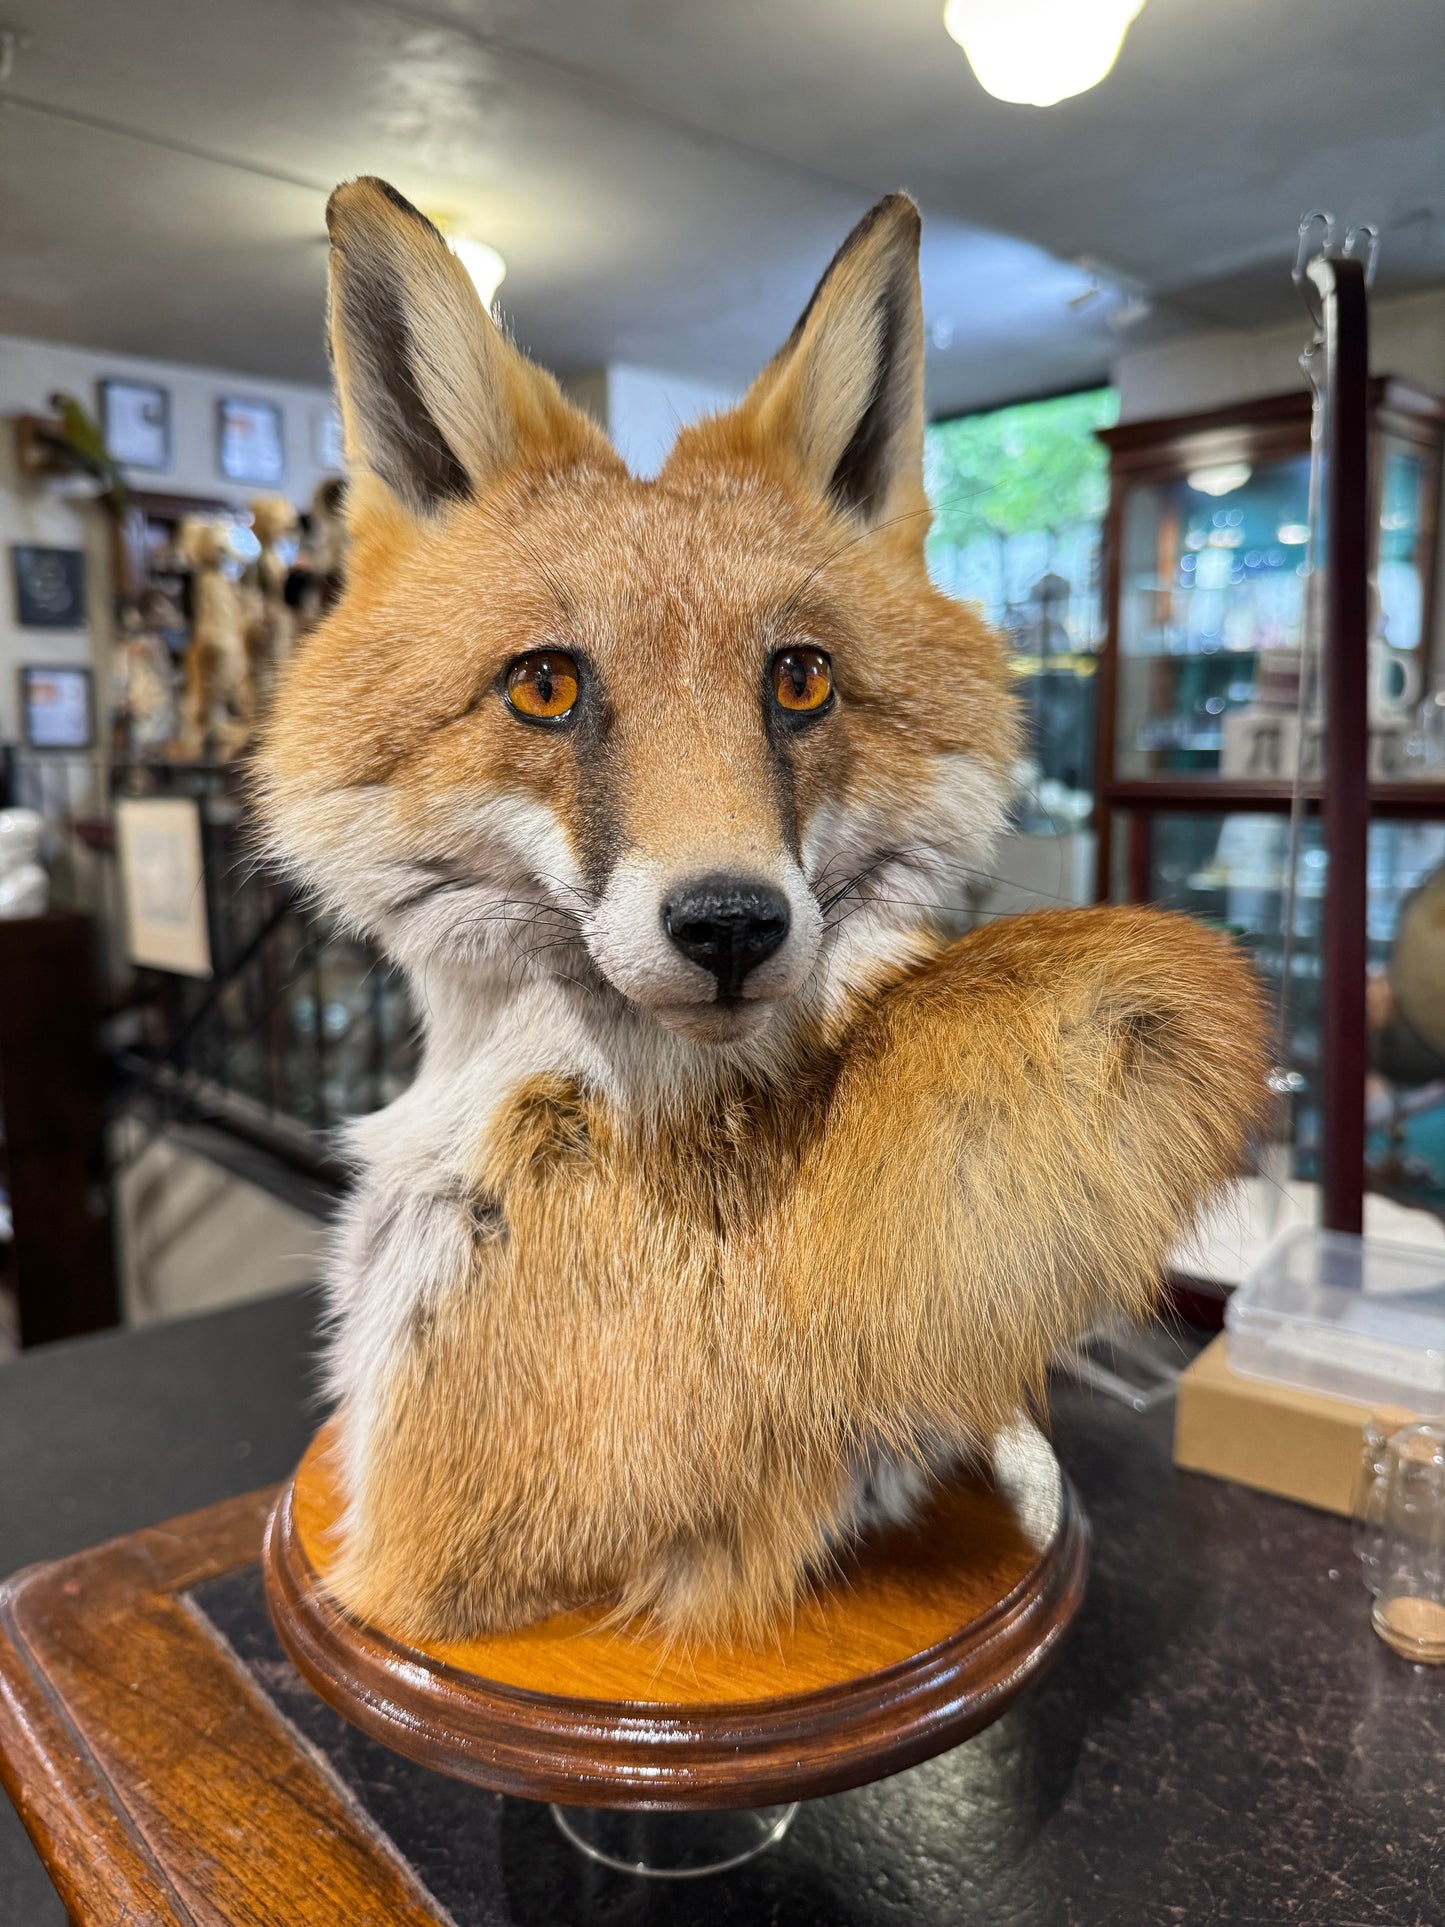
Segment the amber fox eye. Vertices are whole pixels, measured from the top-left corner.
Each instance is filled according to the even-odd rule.
[[[579,691],[579,670],[576,660],[566,652],[548,650],[530,652],[516,659],[506,670],[505,697],[511,708],[526,719],[556,723],[567,717],[575,705]]]
[[[833,690],[831,664],[826,654],[814,648],[798,647],[779,652],[772,660],[771,678],[774,697],[782,709],[794,714],[804,714],[821,710],[829,702]]]

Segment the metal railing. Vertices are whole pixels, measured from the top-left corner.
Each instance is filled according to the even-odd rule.
[[[292,1163],[320,1171],[332,1163],[328,1135],[335,1126],[391,1102],[412,1081],[417,1053],[416,1026],[403,980],[372,947],[344,932],[291,885],[259,861],[241,773],[232,767],[171,761],[119,762],[50,753],[12,752],[8,769],[9,800],[40,809],[47,821],[46,846],[56,900],[92,913],[101,938],[111,1014],[107,1028],[121,1102],[140,1090],[169,1112],[204,1118],[275,1151]],[[129,796],[185,796],[195,800],[200,818],[212,976],[203,980],[133,965],[125,954],[123,896],[118,873],[113,805]]]

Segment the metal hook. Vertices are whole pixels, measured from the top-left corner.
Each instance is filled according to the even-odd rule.
[[[1296,254],[1292,271],[1292,279],[1317,330],[1322,330],[1324,317],[1318,294],[1306,273],[1307,262],[1318,254],[1328,254],[1337,230],[1336,218],[1327,211],[1316,209],[1303,216],[1298,225]],[[1320,229],[1318,249],[1311,245],[1315,228]]]
[[[1364,262],[1366,289],[1373,287],[1379,253],[1380,237],[1378,228],[1370,222],[1356,223],[1344,231],[1342,240],[1336,217],[1328,211],[1316,209],[1303,216],[1298,225],[1296,251],[1291,278],[1299,292],[1318,334],[1323,333],[1324,317],[1319,293],[1307,271],[1310,261],[1323,258],[1351,259]]]
[[[1372,288],[1378,259],[1380,240],[1379,230],[1372,222],[1354,224],[1345,234],[1341,252],[1345,258],[1358,259],[1357,244],[1362,238],[1367,243],[1364,256],[1366,289]]]

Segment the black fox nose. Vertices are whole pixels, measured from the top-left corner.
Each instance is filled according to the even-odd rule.
[[[683,955],[716,977],[718,1000],[736,997],[748,973],[780,947],[789,932],[790,916],[787,899],[779,889],[763,881],[725,876],[705,877],[679,886],[663,903],[662,920],[667,936]]]

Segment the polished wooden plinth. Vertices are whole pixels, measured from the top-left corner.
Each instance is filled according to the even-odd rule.
[[[561,1614],[519,1631],[455,1643],[420,1644],[350,1617],[326,1591],[339,1505],[326,1432],[321,1433],[271,1514],[263,1557],[267,1598],[276,1630],[293,1662],[327,1702],[365,1732],[429,1768],[496,1791],[566,1804],[674,1810],[752,1806],[822,1795],[883,1777],[957,1744],[994,1720],[1049,1663],[1081,1602],[1087,1562],[1088,1525],[1047,1444],[1035,1429],[1022,1424],[997,1443],[988,1467],[945,1489],[915,1526],[876,1538],[806,1600],[766,1645],[678,1651],[653,1632],[610,1625],[603,1608]]]

